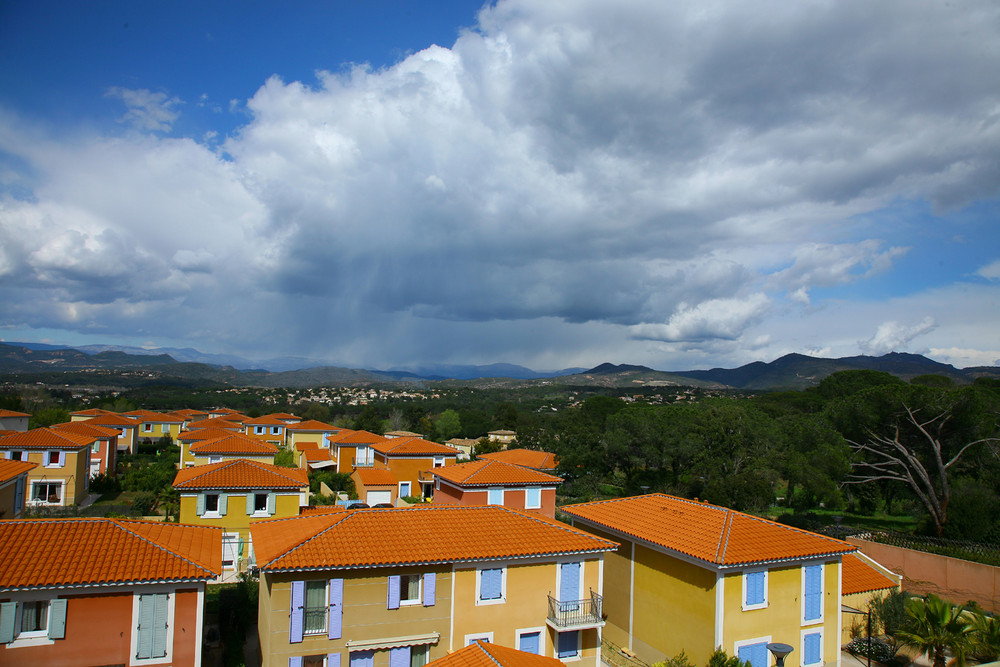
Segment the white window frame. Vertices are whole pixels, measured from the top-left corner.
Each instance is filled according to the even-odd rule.
[[[401,498],[407,496],[412,496],[412,483],[409,481],[402,481],[398,483],[398,496]],[[405,493],[404,490],[404,484],[405,486]]]
[[[137,587],[133,593],[132,606],[132,628],[129,658],[129,665],[145,665],[168,664],[173,661],[172,651],[174,642],[174,626],[176,590],[167,586]],[[167,628],[165,653],[163,657],[142,659],[135,657],[138,651],[139,631],[139,595],[167,594],[168,598],[167,607]]]
[[[487,489],[487,504],[491,505],[504,506],[504,487],[492,487]],[[494,493],[499,493],[499,502],[493,502],[492,498]]]
[[[800,568],[800,595],[801,605],[800,618],[802,626],[813,626],[822,624],[825,622],[826,564],[825,562],[816,563],[811,561],[810,563],[804,563]],[[806,568],[809,566],[819,566],[820,570],[820,613],[818,618],[814,619],[806,619]]]
[[[539,637],[538,655],[545,655],[545,639],[547,635],[545,626],[536,626],[538,627],[520,628],[515,631],[516,640],[516,644],[515,648],[518,650],[525,650],[521,648],[521,639],[523,635],[538,633]]]
[[[167,423],[161,423],[161,433],[169,433],[170,431],[170,425]]]
[[[65,505],[66,485],[65,480],[31,480],[29,488],[29,499],[28,504],[32,506],[61,506]],[[41,501],[34,499],[34,489],[36,484],[57,485],[60,487],[59,502],[53,503],[47,500]]]
[[[433,468],[445,467],[446,461],[444,456],[435,456],[433,460]]]
[[[324,594],[321,599],[326,600],[325,607],[328,611],[330,592],[329,581],[324,579],[317,580],[306,580],[303,586],[302,617],[302,623],[303,637],[315,637],[327,635],[329,627],[329,613],[323,615],[323,624],[321,629],[311,630],[307,630],[306,625],[306,616],[309,610],[307,606],[309,585],[319,583],[323,585]]]
[[[9,460],[28,461],[28,455],[26,450],[8,450],[5,454],[5,458]],[[14,454],[18,454],[17,458],[14,457]]]
[[[46,450],[44,454],[44,458],[43,467],[48,468],[57,468],[62,467],[59,462],[62,457],[60,450]],[[50,461],[53,454],[56,456],[56,463],[51,463]]]
[[[801,629],[800,634],[800,641],[801,653],[800,664],[804,667],[813,667],[824,664],[824,642],[825,638],[822,626],[814,626]],[[816,634],[820,634],[820,657],[818,662],[810,663],[805,663],[805,635]]]
[[[47,612],[48,616],[46,626],[47,628],[51,627],[52,617],[52,607],[51,602],[59,596],[55,592],[47,594],[35,591],[33,592],[10,592],[10,602],[17,602],[16,613],[19,617],[22,612],[22,604],[26,602],[36,602],[41,601],[49,603]],[[24,647],[50,645],[54,644],[56,640],[48,638],[48,630],[43,631],[19,632],[14,638],[12,642],[5,645],[9,649]],[[21,625],[18,617],[15,621],[15,629]]]
[[[201,517],[206,518],[219,518],[221,515],[219,511],[219,505],[221,498],[221,493],[205,493],[205,510]],[[216,507],[213,511],[208,508],[208,499],[213,496],[216,498]]]
[[[476,633],[466,634],[464,637],[464,642],[463,646],[468,646],[478,640],[484,640],[489,643],[494,643],[494,634],[491,630],[490,632]]]
[[[271,429],[271,434],[274,435],[280,435],[281,431],[281,427],[279,426],[272,426]]]
[[[769,579],[767,568],[753,568],[744,570],[741,575],[742,587],[741,605],[743,611],[762,609],[767,608],[769,597],[768,593]],[[763,587],[764,591],[763,598],[763,602],[754,604],[747,604],[747,575],[752,574],[761,573],[762,571],[764,575],[764,582]]]
[[[541,487],[525,487],[524,492],[524,505],[525,509],[540,509],[542,505],[542,491]],[[533,492],[537,493],[537,504],[529,504],[529,492]]]
[[[423,601],[423,575],[418,573],[419,574],[410,574],[400,575],[399,602],[400,606],[412,606],[421,605]],[[414,599],[404,599],[404,589],[403,577],[412,577],[417,579],[417,597]]]
[[[143,426],[143,432],[147,433],[151,433],[153,430],[153,424],[151,423],[144,423]]]
[[[506,604],[507,565],[492,564],[491,565],[477,567],[476,572],[475,605],[478,606],[501,604]],[[501,594],[499,598],[495,599],[485,600],[481,599],[481,584],[483,571],[488,570],[494,570],[501,569]]]
[[[772,643],[772,639],[771,635],[742,640],[735,641],[733,645],[733,651],[732,655],[738,657],[740,648],[744,646],[764,643],[765,645]],[[767,662],[770,662],[769,657]],[[769,651],[767,655],[770,655]]]
[[[270,516],[267,505],[269,505],[267,501],[269,494],[268,492],[253,492],[254,496],[254,510],[251,516],[256,517],[265,517]],[[262,510],[256,509],[257,501],[262,495],[264,499],[263,508]]]

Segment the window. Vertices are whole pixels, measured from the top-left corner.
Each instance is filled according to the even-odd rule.
[[[265,427],[263,426],[255,426],[254,429],[254,434],[260,435],[265,433]]]
[[[400,598],[401,604],[418,604],[421,600],[420,590],[421,578],[419,575],[400,575]]]
[[[505,568],[479,569],[477,581],[477,604],[492,604],[504,602],[506,572]]]
[[[100,452],[100,443],[95,441],[92,445],[91,449],[92,453],[96,454]]]
[[[521,651],[532,654],[542,655],[541,633],[541,629],[535,629],[528,631],[522,631],[517,634],[517,643],[516,648]]]
[[[54,450],[45,452],[45,467],[62,467],[65,462],[65,453],[57,450]]]
[[[428,662],[428,648],[425,644],[421,646],[416,646],[410,647],[410,658],[409,667],[424,667]]]
[[[823,618],[823,564],[803,566],[803,623],[821,622]]]
[[[269,493],[253,493],[253,514],[269,514],[268,501]]]
[[[167,654],[168,641],[169,593],[138,595],[138,616],[136,625],[135,658],[140,659],[164,658]]]
[[[21,603],[20,618],[20,636],[26,636],[32,635],[39,636],[47,633],[49,610],[49,601],[30,601]]]
[[[318,655],[304,656],[302,659],[302,667],[325,667],[326,663],[326,655]]]
[[[305,581],[304,628],[304,634],[308,635],[321,634],[327,631],[326,621],[327,617],[327,596],[326,581]]]
[[[492,631],[487,633],[482,633],[465,635],[465,647],[479,641],[489,643],[493,643],[493,635]]]
[[[9,451],[7,457],[8,459],[18,461],[27,460],[27,457],[25,456],[23,451]]]
[[[399,497],[406,497],[411,496],[411,481],[399,482]]]
[[[503,505],[504,497],[504,490],[501,488],[489,488],[488,491],[488,505]]]
[[[753,667],[769,667],[769,660],[768,656],[767,645],[770,641],[770,637],[765,638],[760,638],[743,642],[737,642],[735,651],[738,657],[741,661],[750,662]]]
[[[31,492],[31,499],[33,503],[38,504],[60,505],[62,498],[62,482],[43,482],[37,481],[32,483]]]
[[[143,426],[143,431],[147,433],[148,433],[152,432],[153,428],[153,427],[151,423],[144,423]]]
[[[362,466],[371,465],[373,462],[373,450],[367,446],[361,445],[356,448],[355,466]]]
[[[213,456],[209,455],[208,460],[209,464],[219,463],[223,460],[221,456]]]
[[[822,631],[811,631],[803,632],[802,637],[802,663],[804,666],[817,665],[821,665],[823,661]]]
[[[11,601],[0,604],[0,644],[10,644],[19,639],[36,639],[40,638],[61,639],[65,637],[66,600],[57,598],[46,600]]]
[[[536,487],[525,489],[525,509],[537,509],[541,507],[541,489]]]
[[[165,423],[161,424],[161,433],[169,433],[169,424]]]
[[[445,467],[445,456],[435,456],[433,460],[433,468]]]
[[[743,572],[743,610],[763,609],[767,607],[767,570],[752,570]]]
[[[557,656],[561,659],[572,658],[576,658],[580,657],[580,648],[579,643],[580,635],[579,631],[571,631],[558,633],[558,639]]]
[[[277,426],[272,426],[271,429],[271,434],[276,435],[281,433],[281,427]]]
[[[387,609],[397,609],[402,605],[416,605],[422,602],[424,606],[431,606],[435,605],[436,589],[436,574],[432,572],[422,574],[390,575],[387,580]]]
[[[370,650],[366,651],[354,651],[350,653],[349,663],[350,667],[374,667],[374,651]]]
[[[205,494],[205,506],[203,514],[219,514],[219,494]]]

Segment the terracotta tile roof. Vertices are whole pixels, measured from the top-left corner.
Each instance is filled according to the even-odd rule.
[[[189,422],[187,425],[187,430],[211,429],[226,430],[242,430],[243,425],[235,421],[220,417],[217,418],[205,419]]]
[[[69,432],[100,439],[108,439],[120,436],[120,431],[95,424],[89,423],[93,420],[83,420],[85,421],[71,422],[55,425],[51,428],[61,431]]]
[[[118,414],[111,411],[106,410],[98,408],[91,408],[88,409],[71,412],[71,416],[95,416],[113,414]]]
[[[287,426],[286,422],[274,415],[267,415],[256,418],[248,419],[243,421],[244,426],[263,425]]]
[[[307,462],[312,463],[327,461],[333,461],[329,450],[323,449],[315,448],[313,449],[308,449],[304,451],[304,455]]]
[[[341,432],[327,437],[330,442],[340,445],[354,445],[359,444],[370,445],[387,440],[384,437],[367,431],[361,430],[355,431],[346,429]]]
[[[402,430],[398,430],[396,431],[392,431],[385,433],[385,436],[389,438],[394,438],[413,437],[422,438],[423,434]]]
[[[564,506],[559,509],[572,517],[606,528],[715,565],[729,566],[849,553],[857,550],[854,546],[846,542],[795,528],[719,506],[661,494],[650,494],[627,498]]]
[[[260,568],[272,571],[365,567],[386,565],[453,562],[600,552],[616,549],[616,544],[546,518],[499,506],[473,506],[447,505],[389,509],[360,509],[347,512],[302,515],[295,518],[261,521],[250,528]],[[434,539],[412,539],[414,535],[433,535]]]
[[[301,451],[312,450],[316,450],[320,449],[319,443],[314,442],[297,442],[294,446],[296,450]]]
[[[21,461],[9,460],[0,458],[0,483],[5,483],[16,478],[20,475],[24,474],[35,468],[39,464],[26,461]]]
[[[191,442],[206,441],[221,438],[235,433],[233,431],[217,428],[206,428],[204,429],[198,429],[182,431],[178,436],[178,441]]]
[[[15,417],[30,417],[31,415],[27,413],[20,412],[4,409],[0,409],[0,418]]]
[[[558,485],[562,483],[562,479],[558,477],[520,466],[494,460],[481,460],[432,469],[430,472],[435,476],[460,486],[547,485]]]
[[[181,423],[186,420],[180,417],[158,412],[145,410],[138,410],[124,413],[127,416],[138,418],[141,422],[162,423]]]
[[[190,409],[181,409],[170,412],[171,414],[184,417],[189,419],[193,417],[207,417],[209,413],[207,411]]]
[[[274,445],[263,440],[236,433],[227,433],[225,436],[192,444],[189,449],[191,453],[199,455],[216,454],[272,455],[278,453],[278,448]]]
[[[233,415],[238,416],[245,419],[246,417],[244,414],[237,410],[229,408],[217,408],[219,409],[210,410],[208,414],[225,415]]]
[[[71,432],[45,427],[17,433],[0,438],[0,448],[7,449],[78,449],[93,444],[98,438],[94,436],[86,436]]]
[[[299,507],[300,515],[311,515],[322,514],[339,513],[351,511],[345,507],[336,505],[310,505],[310,506]],[[360,501],[352,501],[355,502],[362,502]]]
[[[120,426],[135,427],[142,423],[140,420],[135,419],[114,413],[109,413],[96,416],[78,423],[88,423],[103,426]]]
[[[289,413],[282,413],[272,413],[266,416],[273,417],[287,422],[289,421],[300,422],[303,420],[299,416]]]
[[[354,471],[364,486],[396,486],[398,481],[391,471],[386,469],[366,468],[359,468]]]
[[[856,554],[845,554],[843,557],[841,591],[842,595],[846,595],[865,592],[895,588],[899,585],[899,581],[891,578],[875,567],[865,558]]]
[[[372,448],[380,453],[390,456],[437,455],[452,456],[457,457],[458,453],[454,448],[417,437],[384,439],[372,444]]]
[[[33,519],[0,521],[0,552],[5,556],[0,561],[0,590],[71,585],[214,579],[221,571],[221,529],[159,522],[97,518],[69,518],[65,519]]]
[[[330,431],[334,432],[342,430],[332,425],[316,420],[308,420],[297,423],[287,425],[288,430],[297,432],[302,431],[316,431],[321,432]]]
[[[564,663],[556,658],[531,654],[508,647],[480,640],[427,664],[428,667],[564,667]]]
[[[553,470],[557,467],[558,461],[554,454],[547,452],[524,449],[513,449],[504,451],[490,453],[479,456],[478,458],[496,460],[512,464],[540,470]]]
[[[308,473],[305,469],[283,467],[265,463],[240,459],[186,468],[178,472],[173,483],[174,488],[183,489],[297,489],[309,486]]]

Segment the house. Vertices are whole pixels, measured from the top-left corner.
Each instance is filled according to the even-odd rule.
[[[117,448],[119,452],[134,453],[136,444],[138,440],[138,434],[141,424],[138,420],[114,413],[110,412],[86,419],[80,422],[117,430],[119,434],[117,440]],[[71,420],[72,424],[82,420]]]
[[[446,441],[445,444],[454,448],[459,451],[458,461],[471,459],[473,451],[478,440],[465,438],[453,438]]]
[[[19,518],[25,505],[26,493],[28,486],[28,473],[37,467],[37,463],[4,459],[0,459],[0,519]]]
[[[432,497],[434,480],[431,471],[456,463],[458,452],[451,447],[416,437],[386,439],[372,444],[375,467],[384,467],[392,472],[399,484],[398,497],[418,496],[428,498]]]
[[[0,438],[0,451],[5,459],[31,462],[38,465],[28,473],[27,504],[33,506],[64,506],[78,504],[86,498],[89,486],[90,466],[90,451],[97,440],[95,437],[48,428],[39,428]]]
[[[88,409],[76,411],[70,413],[71,421],[75,422],[78,421],[85,421],[97,416],[112,414],[118,414],[111,411],[99,408],[92,408]]]
[[[617,551],[606,558],[605,581],[608,640],[633,652],[648,664],[678,655],[683,650],[695,664],[705,664],[717,646],[757,667],[768,667],[770,660],[766,645],[773,641],[792,645],[796,650],[784,660],[786,667],[831,667],[840,664],[841,558],[857,549],[845,542],[711,504],[660,494],[648,495],[560,507],[574,525],[622,544]]]
[[[292,424],[288,424],[286,428],[286,440],[285,445],[292,448],[299,444],[306,443],[312,443],[321,448],[329,449],[330,445],[328,437],[346,430],[317,420],[306,420]]]
[[[281,467],[256,461],[233,459],[218,463],[185,468],[178,471],[173,483],[180,496],[180,521],[185,524],[211,526],[222,528],[222,568],[240,570],[253,563],[253,548],[249,528],[252,523],[268,518],[298,516],[300,507],[308,505],[309,482],[306,470]]]
[[[233,428],[216,428],[225,424],[216,421],[212,428],[200,428],[183,431],[178,435],[177,442],[180,452],[179,468],[189,467],[195,465],[195,457],[190,448],[198,443],[221,438],[241,432],[241,428],[237,425]]]
[[[852,626],[861,630],[864,636],[866,621],[865,613],[869,608],[870,602],[875,598],[900,589],[902,576],[891,571],[859,551],[843,555],[841,588],[842,602],[841,644],[847,644],[851,639]]]
[[[355,490],[359,499],[370,506],[387,503],[396,506],[399,498],[399,482],[389,469],[367,468],[356,468],[350,476],[355,485]]]
[[[511,430],[496,430],[488,432],[487,437],[490,442],[497,442],[501,444],[502,449],[507,449],[508,446],[516,440],[516,432]]]
[[[95,438],[95,440],[91,446],[89,476],[102,475],[115,475],[117,462],[117,440],[120,434],[119,430],[93,424],[91,419],[83,422],[71,422],[55,425],[51,428],[61,431],[74,433]]]
[[[288,422],[273,415],[267,415],[252,419],[248,419],[243,422],[244,432],[247,435],[275,445],[277,447],[283,447],[286,442],[286,434],[285,429],[289,426]]]
[[[529,468],[542,472],[554,473],[559,463],[554,453],[518,448],[483,454],[477,458],[494,460]]]
[[[479,459],[479,460],[433,469],[434,484],[433,503],[438,504],[491,505],[501,505],[515,509],[537,512],[550,518],[555,518],[555,503],[556,489],[562,482],[561,478],[531,469],[495,460]]]
[[[422,438],[423,434],[413,432],[404,430],[397,430],[393,431],[385,432],[384,436],[389,439],[398,438]]]
[[[99,518],[7,520],[0,522],[0,623],[0,664],[87,667],[94,665],[169,665],[197,667],[201,664],[205,586],[220,574],[221,530],[168,523]]]
[[[4,409],[0,409],[0,431],[16,431],[23,432],[28,430],[29,419],[31,415],[27,413],[20,412]]]
[[[215,418],[222,417],[231,420],[239,420],[242,424],[242,421],[248,419],[248,417],[239,411],[229,408],[218,408],[208,412],[208,418]]]
[[[601,638],[601,591],[604,554],[616,544],[542,517],[495,506],[418,506],[408,508],[344,510],[307,514],[294,518],[258,522],[251,527],[260,573],[258,628],[263,667],[281,667],[326,657],[326,666],[424,664],[478,640],[552,656],[556,654],[587,667],[599,665]]]
[[[230,417],[212,417],[188,422],[185,428],[188,431],[212,429],[219,430],[225,430],[233,432],[243,432],[243,424],[242,419],[238,416]]]
[[[241,434],[228,434],[220,437],[196,442],[190,445],[187,450],[195,466],[221,462],[225,459],[241,458],[274,464],[274,457],[278,451],[278,447],[271,443]],[[180,456],[184,456],[183,448]],[[183,464],[188,467],[187,460]]]
[[[140,441],[147,443],[153,443],[164,437],[168,437],[173,441],[178,437],[186,420],[182,417],[146,410],[138,410],[124,413],[125,416],[136,418],[140,423],[138,437]]]
[[[428,663],[428,667],[563,667],[564,663],[555,658],[537,655],[537,652],[513,649],[508,647],[479,640],[446,656]]]
[[[336,472],[350,474],[355,467],[374,467],[374,454],[373,445],[387,440],[382,436],[363,430],[349,430],[345,429],[339,433],[326,437],[330,444],[331,455],[336,463]]]

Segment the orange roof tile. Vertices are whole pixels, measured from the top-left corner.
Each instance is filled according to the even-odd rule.
[[[124,415],[137,418],[141,421],[155,423],[181,423],[186,420],[180,417],[158,412],[145,410],[137,410],[124,413]]]
[[[289,413],[284,413],[280,412],[278,413],[272,413],[267,416],[273,417],[287,422],[289,421],[300,422],[303,420],[299,416]]]
[[[388,509],[360,509],[347,512],[302,515],[294,518],[262,521],[250,527],[259,565],[263,570],[276,571],[365,567],[385,565],[458,562],[505,558],[552,556],[566,554],[598,553],[613,550],[617,545],[561,523],[501,506],[474,506],[446,505]],[[412,540],[413,535],[433,535],[434,539]]]
[[[232,431],[219,428],[206,428],[204,429],[198,429],[182,431],[178,436],[178,441],[193,442],[211,440],[224,437],[236,433]]]
[[[20,475],[24,474],[35,468],[39,464],[26,461],[20,461],[4,459],[0,458],[0,483],[4,483],[16,478]]]
[[[106,410],[98,408],[91,408],[82,410],[71,412],[71,416],[95,416],[111,414],[118,414],[111,411]]]
[[[299,507],[300,515],[326,514],[351,511],[345,507],[336,505],[312,505],[310,506]],[[353,501],[357,503],[362,501]]]
[[[548,452],[523,449],[512,449],[503,451],[483,454],[478,458],[496,460],[512,464],[540,470],[553,470],[557,467],[558,461],[555,455]]]
[[[354,445],[359,444],[370,445],[387,440],[384,437],[367,431],[361,430],[355,431],[346,429],[341,432],[327,437],[330,442],[340,445]]]
[[[31,415],[27,413],[19,412],[6,409],[0,409],[0,418],[15,417],[30,417]]]
[[[329,450],[324,449],[314,448],[312,449],[308,449],[304,451],[304,455],[307,462],[314,463],[325,461],[333,461]]]
[[[212,454],[233,454],[266,455],[276,454],[279,450],[276,446],[263,440],[236,433],[228,433],[224,436],[191,444],[189,451],[193,454],[203,455]]]
[[[849,553],[857,550],[853,545],[833,538],[795,528],[726,508],[662,494],[649,494],[634,497],[564,506],[559,509],[574,518],[599,527],[609,529],[718,566],[729,566]]]
[[[320,432],[325,431],[332,431],[334,432],[342,430],[332,425],[316,420],[307,420],[296,423],[287,425],[288,430],[297,432],[302,431],[316,431]]]
[[[899,581],[887,576],[881,571],[870,563],[867,559],[856,554],[845,554],[843,557],[841,591],[842,595],[846,595],[886,589],[895,588],[899,585]]]
[[[564,663],[556,658],[531,654],[512,648],[480,640],[429,663],[426,667],[564,667]]]
[[[0,590],[74,585],[168,581],[212,580],[221,572],[221,529],[197,526],[133,520],[96,518],[69,518],[65,519],[33,519],[0,521],[0,552],[5,555],[0,561]]]
[[[89,423],[101,426],[120,426],[135,427],[142,422],[136,419],[131,418],[115,413],[109,413],[96,416],[78,423]]]
[[[260,417],[251,419],[244,420],[243,424],[246,426],[255,425],[268,425],[287,426],[286,422],[279,418],[273,415],[265,415]]]
[[[93,444],[98,438],[94,436],[87,436],[67,431],[45,427],[17,433],[0,438],[0,448],[7,449],[78,449]]]
[[[187,425],[187,430],[211,429],[237,431],[243,428],[243,424],[221,417],[205,419],[189,422]]]
[[[118,430],[105,427],[90,423],[93,420],[83,420],[85,421],[70,422],[55,425],[51,428],[61,431],[64,431],[86,436],[92,436],[98,439],[108,439],[122,435]]]
[[[240,459],[182,469],[178,472],[173,483],[174,488],[185,489],[296,489],[309,486],[308,473],[305,469],[283,467],[265,463]]]
[[[354,471],[364,486],[396,486],[398,481],[391,471],[387,469],[365,468],[359,468]]]
[[[457,457],[459,452],[451,447],[422,439],[418,437],[408,437],[406,438],[388,438],[372,444],[374,450],[388,456],[402,456],[425,455],[450,456]]]
[[[195,417],[207,417],[209,413],[207,411],[191,409],[180,409],[171,412],[170,414],[172,414],[188,418]]]
[[[561,478],[528,468],[499,461],[480,460],[432,469],[432,474],[454,484],[462,486],[545,485],[558,485],[562,483]]]

